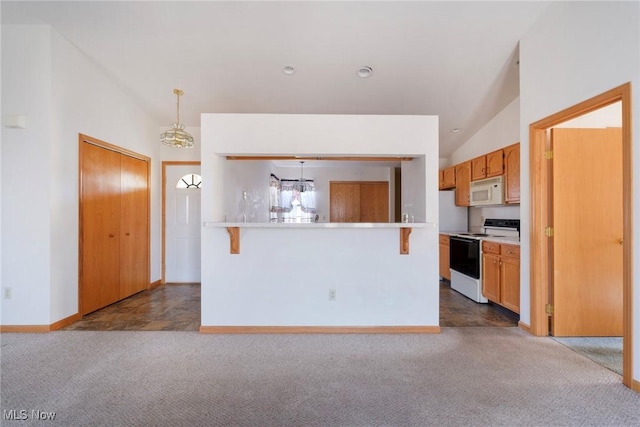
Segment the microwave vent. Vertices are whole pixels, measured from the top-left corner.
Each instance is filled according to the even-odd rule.
[[[498,176],[498,177],[482,179],[483,180],[472,181],[471,184],[472,186],[481,185],[485,185],[502,184],[503,182],[503,176]]]

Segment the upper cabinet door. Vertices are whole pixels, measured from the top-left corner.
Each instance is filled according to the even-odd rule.
[[[499,176],[504,173],[504,160],[503,162],[504,154],[504,149],[500,149],[486,155],[486,178],[490,177]]]
[[[470,197],[471,165],[471,161],[467,161],[456,165],[455,169],[456,177],[456,185],[455,204],[458,206],[470,206]]]
[[[450,166],[442,171],[443,173],[443,184],[442,188],[445,189],[450,189],[455,187],[456,185],[456,175],[455,166]]]
[[[486,177],[486,156],[482,156],[478,157],[471,160],[471,181],[482,179]]]
[[[518,143],[504,148],[505,176],[505,203],[520,203],[520,144]]]

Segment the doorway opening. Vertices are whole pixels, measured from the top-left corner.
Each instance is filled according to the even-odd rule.
[[[631,84],[627,83],[581,103],[545,118],[530,125],[530,219],[530,248],[531,272],[530,276],[531,316],[530,332],[540,337],[549,335],[549,321],[547,313],[551,282],[551,256],[553,248],[548,235],[551,222],[550,189],[551,178],[547,163],[547,131],[555,126],[618,102],[621,102],[622,144],[622,158],[620,166],[622,173],[622,275],[622,299],[623,383],[628,387],[633,388],[632,363],[632,259],[632,175],[631,104]]]

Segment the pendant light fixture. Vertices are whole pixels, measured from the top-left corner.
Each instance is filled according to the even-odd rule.
[[[184,130],[184,125],[180,123],[180,97],[184,92],[180,89],[174,89],[173,92],[177,97],[177,121],[171,125],[171,129],[168,130],[161,134],[161,141],[163,144],[178,148],[191,148],[194,144],[194,140],[193,136]]]
[[[307,182],[304,180],[303,175],[303,167],[304,161],[300,161],[301,168],[301,172],[299,181],[294,187],[297,191],[301,193],[307,191],[308,187]]]

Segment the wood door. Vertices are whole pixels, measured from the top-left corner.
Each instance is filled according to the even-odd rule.
[[[622,285],[622,207],[622,129],[570,129],[556,128],[551,131],[551,141],[553,153],[552,166],[552,182],[553,202],[552,213],[554,234],[552,242],[553,266],[551,293],[553,309],[552,322],[552,336],[621,336],[623,304]]]
[[[520,203],[520,144],[518,143],[504,148],[505,178],[505,203]]]
[[[148,165],[145,161],[121,154],[121,222],[120,245],[120,300],[148,288],[149,284],[149,267],[148,263],[149,257],[148,215],[149,211],[148,204]]]
[[[501,301],[500,286],[500,258],[498,255],[490,254],[482,254],[482,295],[488,299],[499,303]]]
[[[499,149],[486,155],[486,177],[490,177],[499,176],[504,173],[504,153],[503,149]]]
[[[478,157],[471,160],[471,181],[482,179],[486,177],[486,156],[482,156]]]
[[[330,222],[359,222],[360,218],[360,183],[353,183],[331,182],[330,185]]]
[[[456,187],[455,204],[458,206],[470,206],[470,193],[471,171],[471,161],[467,161],[456,165],[455,170]]]
[[[81,152],[81,220],[82,224],[81,237],[82,252],[81,269],[81,314],[86,314],[120,300],[119,274],[120,244],[120,217],[121,213],[120,198],[120,154],[110,150],[101,148],[84,141]]]
[[[375,223],[381,223],[389,222],[389,187],[388,182],[364,182],[360,184],[360,222]]]

